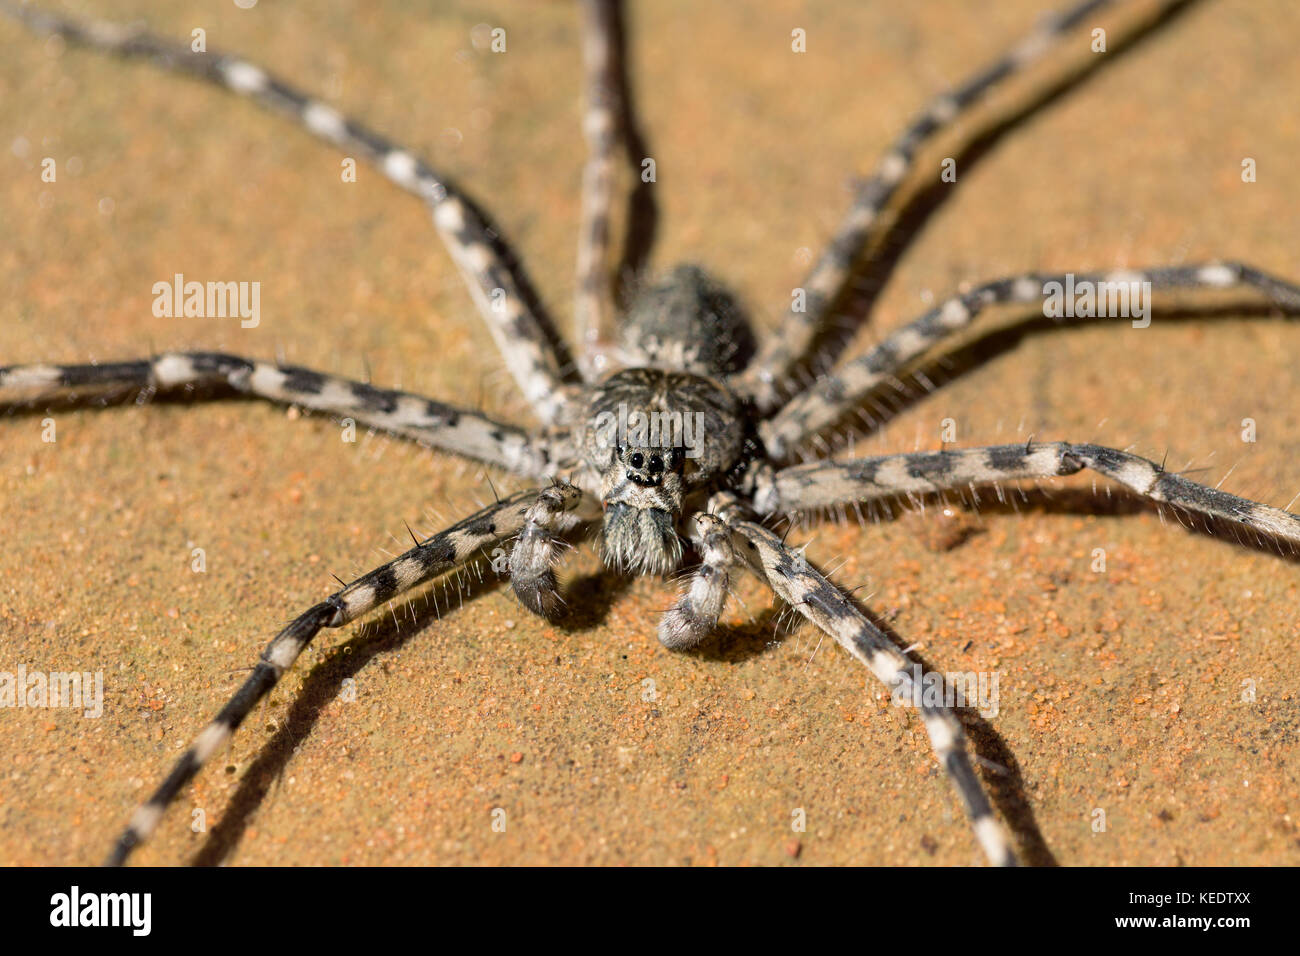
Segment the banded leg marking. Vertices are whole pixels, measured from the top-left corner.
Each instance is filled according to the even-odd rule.
[[[224,384],[244,394],[340,416],[534,479],[547,474],[557,466],[551,448],[533,444],[523,429],[493,420],[475,411],[461,409],[409,393],[385,389],[299,367],[278,365],[220,353],[167,353],[152,359],[89,365],[31,365],[0,368],[0,402],[19,400],[34,390],[121,387],[164,389],[206,384]]]
[[[865,665],[891,692],[912,682],[912,662],[889,640],[888,636],[858,611],[842,592],[800,558],[773,533],[751,521],[733,520],[730,527],[743,538],[745,557],[776,594]],[[991,864],[1002,866],[1018,864],[1011,841],[998,819],[966,752],[964,729],[954,713],[947,708],[923,701],[919,710],[936,758],[960,798],[977,840]],[[940,675],[932,671],[926,679],[943,681]]]
[[[691,536],[702,558],[701,566],[692,574],[686,591],[662,617],[657,631],[660,642],[670,650],[684,650],[698,645],[715,630],[729,592],[731,570],[736,562],[730,530],[721,518],[714,514],[702,513],[694,516],[695,529]]]
[[[549,619],[558,613],[563,604],[553,568],[566,545],[560,536],[576,525],[578,518],[572,513],[583,495],[578,488],[566,482],[559,482],[553,486],[542,491],[527,512],[524,526],[510,554],[509,565],[512,588],[524,605],[534,612]]]
[[[762,515],[809,510],[888,497],[976,487],[1008,481],[1066,476],[1088,469],[1108,477],[1145,498],[1189,512],[1234,523],[1278,541],[1300,547],[1300,516],[1191,481],[1139,456],[1099,445],[1058,442],[1028,445],[1020,444],[867,458],[841,462],[798,466],[778,471],[755,505]]]
[[[1158,289],[1209,289],[1254,288],[1286,312],[1300,312],[1300,287],[1241,263],[1227,262],[1104,273],[1033,273],[993,280],[949,299],[889,335],[867,354],[818,379],[810,388],[793,398],[778,414],[758,427],[768,453],[776,460],[789,454],[798,444],[829,425],[907,365],[947,338],[968,328],[985,308],[1000,303],[1044,303],[1047,283],[1095,283],[1099,289],[1132,289],[1145,282]],[[1115,320],[1127,323],[1129,318]]]
[[[998,84],[1024,70],[1050,50],[1054,41],[1091,15],[1110,5],[1114,0],[1087,0],[1066,11],[1043,19],[1031,33],[993,64],[983,69],[955,89],[934,99],[907,127],[877,165],[871,176],[859,186],[855,200],[801,285],[805,293],[804,311],[789,310],[761,352],[738,379],[735,387],[753,399],[761,414],[767,414],[779,407],[795,366],[806,357],[816,337],[832,318],[832,308],[843,295],[855,263],[880,232],[880,215],[911,171],[917,152],[978,102]]]
[[[606,348],[611,332],[612,284],[610,272],[610,211],[615,171],[615,154],[620,142],[621,69],[616,20],[619,0],[584,0],[582,7],[586,105],[582,126],[589,151],[582,178],[582,199],[577,251],[575,320],[578,346],[584,377],[593,381],[608,371]]]
[[[168,806],[222,744],[229,739],[254,707],[267,694],[322,629],[342,626],[415,586],[464,563],[486,547],[519,531],[539,491],[535,489],[514,494],[425,541],[339,590],[292,621],[266,647],[252,673],[179,760],[148,801],[137,808],[106,861],[109,866],[123,865],[131,852],[154,833]]]
[[[0,0],[0,10],[38,32],[56,34],[74,43],[119,56],[147,58],[160,66],[202,79],[250,99],[269,110],[292,117],[318,138],[371,161],[396,185],[419,197],[432,209],[434,223],[513,377],[541,420],[551,425],[559,418],[568,401],[563,364],[547,325],[529,306],[516,276],[518,267],[504,239],[474,203],[424,161],[327,105],[297,90],[257,66],[232,55],[192,51],[189,46],[162,39],[135,28],[102,22],[80,23],[31,8]]]

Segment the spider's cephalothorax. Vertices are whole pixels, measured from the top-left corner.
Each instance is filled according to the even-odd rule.
[[[604,509],[603,556],[613,569],[638,573],[665,573],[677,568],[683,554],[677,527],[687,493],[714,489],[737,466],[746,450],[742,403],[722,382],[722,377],[742,367],[752,351],[753,337],[747,321],[730,295],[697,266],[681,265],[663,281],[646,288],[633,303],[621,327],[622,356],[635,366],[613,373],[588,391],[580,425],[585,463],[599,475],[601,505]]]
[[[736,570],[749,569],[794,611],[837,642],[901,699],[919,700],[916,665],[894,639],[767,525],[793,515],[1070,474],[1089,469],[1142,498],[1294,548],[1300,547],[1300,516],[1197,483],[1134,454],[1086,443],[1033,442],[791,464],[790,458],[910,371],[939,344],[969,328],[984,309],[1002,302],[1041,305],[1048,283],[1146,284],[1164,290],[1252,288],[1287,312],[1300,312],[1300,288],[1241,263],[1212,262],[1119,273],[1028,273],[974,284],[881,338],[867,353],[806,381],[821,343],[838,341],[838,306],[855,286],[855,269],[872,249],[894,248],[891,223],[909,221],[890,206],[915,167],[917,151],[1004,81],[1048,53],[1057,37],[1084,23],[1114,0],[1087,0],[1049,19],[996,63],[933,102],[904,132],[861,186],[835,234],[804,279],[789,311],[760,350],[735,299],[696,266],[681,266],[630,303],[614,349],[602,331],[613,300],[607,258],[615,147],[625,144],[634,169],[641,162],[626,94],[618,0],[584,0],[588,102],[575,324],[584,349],[571,366],[507,252],[508,246],[477,205],[417,157],[244,60],[163,40],[132,28],[74,22],[0,0],[0,10],[74,42],[183,70],[294,118],[320,138],[374,162],[392,182],[423,200],[520,390],[545,428],[532,430],[417,395],[254,358],[208,352],[171,352],[140,359],[88,365],[29,364],[0,367],[0,400],[9,401],[31,389],[190,389],[191,397],[223,394],[207,385],[347,418],[523,477],[532,486],[489,505],[331,593],[282,628],[232,699],[184,752],[172,773],[137,810],[109,860],[118,863],[155,830],[165,810],[278,682],[322,629],[340,627],[489,552],[508,546],[510,585],[529,609],[550,616],[565,607],[554,570],[568,535],[601,507],[605,563],[624,572],[663,573],[680,565],[685,537],[699,560],[679,598],[660,620],[659,639],[672,650],[696,646],[716,631]],[[1017,859],[966,749],[966,737],[938,673],[927,673],[919,713],[939,765],[959,796],[975,837],[992,863],[1011,864]],[[1161,0],[1166,14],[1187,0]]]

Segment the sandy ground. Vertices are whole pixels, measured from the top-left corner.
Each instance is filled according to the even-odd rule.
[[[327,632],[169,813],[141,863],[556,863],[978,863],[980,857],[914,713],[894,707],[846,655],[808,630],[780,632],[758,585],[743,581],[725,634],[698,655],[670,655],[652,636],[671,584],[601,579],[589,550],[568,565],[578,620],[560,628],[533,619],[500,587],[434,590],[445,616],[399,607],[370,626]],[[93,863],[283,621],[403,545],[403,521],[428,531],[492,498],[481,470],[380,436],[345,445],[334,422],[252,402],[43,411],[0,418],[0,669],[102,671],[105,697],[99,720],[67,710],[0,709],[0,864]],[[987,775],[1030,860],[1077,865],[1298,863],[1297,565],[1171,524],[1081,476],[1020,502],[954,518],[975,532],[956,544],[936,513],[868,526],[823,526],[793,535],[941,670],[997,672],[1001,711],[974,728],[981,754],[1010,772]],[[0,21],[0,363],[109,360],[180,348],[221,349],[289,360],[526,418],[421,205],[363,166],[358,184],[341,184],[338,155],[284,122],[214,88],[36,40]],[[963,282],[1030,269],[1087,269],[1235,257],[1296,278],[1299,6],[1282,0],[1198,4],[959,168],[958,182],[900,261],[856,349]],[[1039,2],[700,4],[658,0],[633,11],[634,76],[659,181],[659,270],[685,258],[709,264],[770,327],[850,197],[849,188],[917,108],[1024,32]],[[568,326],[580,166],[576,16],[569,3],[450,2],[417,19],[401,3],[184,4],[131,0],[127,9],[173,37],[204,26],[212,46],[241,51],[427,155],[485,200],[521,251],[547,302]],[[1063,330],[1011,342],[856,445],[870,453],[937,447],[939,422],[953,416],[961,445],[1063,437],[1130,448],[1279,506],[1300,490],[1300,327],[1239,308],[1209,318]],[[175,274],[262,282],[262,323],[153,317],[151,286]],[[995,107],[925,154],[933,168],[1000,112]],[[470,34],[477,23],[507,27],[505,55],[475,51]],[[1011,107],[1061,70],[1047,66],[997,100]],[[67,9],[122,18],[124,5],[85,2]],[[58,160],[58,182],[40,182],[42,157]],[[792,28],[807,30],[808,53],[790,53]],[[1258,182],[1241,182],[1242,157],[1257,160]],[[205,549],[207,572],[191,572],[192,548]],[[1258,441],[1242,443],[1242,419],[1256,420]]]

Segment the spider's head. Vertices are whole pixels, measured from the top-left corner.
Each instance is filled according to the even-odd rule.
[[[733,395],[713,380],[684,372],[639,368],[617,372],[594,389],[587,406],[583,451],[590,467],[600,475],[601,502],[604,509],[603,556],[606,564],[617,570],[661,575],[678,567],[683,553],[677,527],[688,492],[717,484],[740,457],[744,443],[738,404]]]

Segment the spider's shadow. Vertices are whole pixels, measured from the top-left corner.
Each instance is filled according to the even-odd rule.
[[[1087,488],[1048,489],[1016,487],[1005,495],[980,501],[979,512],[1010,513],[1037,510],[1052,514],[1105,515],[1120,516],[1158,511],[1162,517],[1169,513],[1191,531],[1225,539],[1238,546],[1265,552],[1292,563],[1300,563],[1300,554],[1288,542],[1251,531],[1244,538],[1242,528],[1230,521],[1191,513],[1179,508],[1158,504],[1120,487],[1105,496]],[[1036,867],[1058,865],[1041,833],[1034,816],[1018,761],[1006,741],[978,711],[969,707],[955,707],[956,712],[965,729],[972,751],[986,767],[996,768],[985,776],[991,801],[1018,839],[1021,860]],[[936,504],[949,499],[942,494],[887,499],[880,510],[871,516],[872,521],[892,521],[921,503]],[[853,595],[842,590],[855,608],[890,638],[897,648],[909,645],[884,618],[863,605]],[[705,654],[712,659],[732,661],[738,658],[732,646],[719,652]],[[921,664],[925,672],[940,672],[923,656],[911,650],[910,659]],[[739,656],[751,656],[760,651],[752,645]],[[805,516],[797,518],[798,526],[816,523]],[[740,630],[747,633],[754,624]]]
[[[218,824],[208,831],[206,839],[191,859],[191,865],[202,866],[220,865],[232,853],[247,829],[251,818],[280,776],[296,749],[310,734],[325,707],[338,697],[344,680],[354,676],[375,657],[401,647],[442,616],[431,601],[418,611],[412,603],[414,620],[393,615],[370,622],[355,636],[331,649],[308,673],[286,716],[273,736],[260,746],[260,753],[243,775]],[[495,576],[471,574],[459,593],[462,603],[500,585]]]
[[[798,621],[778,602],[770,604],[744,624],[720,624],[704,643],[683,653],[690,656],[713,662],[733,664],[757,657],[783,642],[798,630]]]
[[[877,431],[945,386],[981,368],[1037,336],[1124,321],[1106,317],[1076,318],[1065,320],[1046,317],[1038,312],[1020,316],[1009,324],[988,331],[916,366],[894,381],[888,381],[875,389],[823,430],[830,434],[836,425],[843,426],[854,414],[866,414],[870,432]],[[1282,314],[1290,321],[1296,316],[1280,312],[1279,306],[1272,303],[1243,302],[1199,306],[1189,305],[1161,310],[1159,323],[1181,323],[1219,319],[1262,318],[1273,319]],[[846,437],[832,438],[832,453],[846,449]]]
[[[570,579],[563,584],[562,593],[567,606],[563,615],[553,623],[560,630],[567,633],[575,633],[590,630],[603,623],[614,603],[632,587],[634,580],[631,576],[614,574],[606,571],[599,571]]]
[[[997,768],[984,775],[990,798],[1018,842],[1021,860],[1032,866],[1055,866],[1057,862],[1041,833],[1027,797],[1024,779],[1018,762],[1006,741],[978,711],[968,707],[955,707],[954,711],[964,727],[970,747],[986,768]],[[763,654],[774,642],[784,641],[798,630],[803,622],[798,614],[778,600],[745,625],[721,627],[703,646],[688,653],[706,660],[733,663]],[[854,607],[883,632],[899,648],[908,644],[885,620],[848,595]],[[925,657],[910,651],[910,659],[921,664],[926,672],[939,672]]]
[[[1008,743],[977,710],[969,707],[953,707],[954,711],[964,728],[971,752],[987,768],[994,768],[983,774],[989,797],[1018,845],[1018,853],[1023,863],[1037,867],[1058,865],[1039,828],[1026,792],[1026,785],[1018,762]],[[849,601],[898,647],[904,647],[908,644],[883,618],[864,607],[850,596]],[[925,673],[943,673],[914,649],[908,652],[910,659],[921,665]],[[926,732],[918,726],[917,732]]]
[[[275,734],[261,745],[259,755],[245,771],[218,824],[212,828],[189,862],[197,866],[220,865],[234,851],[257,811],[301,743],[310,735],[324,708],[338,696],[345,679],[355,676],[376,657],[402,647],[448,613],[458,613],[464,604],[501,586],[502,580],[482,561],[461,570],[455,607],[428,602],[421,608],[413,601],[406,616],[395,614],[370,621],[359,633],[332,649],[310,669],[288,712]],[[613,603],[629,586],[629,579],[595,576],[576,579],[568,588],[572,612],[574,595],[583,597],[580,612],[573,612],[556,625],[569,632],[593,628],[603,621]]]
[[[990,800],[1018,844],[1018,854],[1024,863],[1031,866],[1057,866],[1058,862],[1050,850],[1039,828],[1026,792],[1026,785],[1018,762],[1011,748],[1000,734],[977,710],[970,707],[952,707],[953,711],[963,726],[972,755],[990,771],[983,775]],[[888,621],[865,606],[852,595],[848,595],[849,602],[897,647],[907,647],[909,642],[896,632]],[[925,673],[943,673],[925,657],[914,650],[908,652],[909,659],[920,664]],[[917,732],[925,734],[925,730],[918,725]],[[941,772],[936,764],[932,772]]]
[[[266,400],[243,393],[224,383],[204,383],[173,388],[143,388],[137,385],[116,386],[101,390],[73,391],[62,393],[46,393],[0,402],[0,416],[20,416],[134,405],[188,406],[201,403],[224,401],[246,401],[266,405]]]
[[[957,183],[945,183],[935,179],[903,199],[895,221],[882,236],[875,252],[855,269],[849,292],[838,307],[844,321],[820,334],[814,342],[806,368],[820,374],[840,356],[865,321],[905,252],[917,240],[931,217],[969,177],[967,172]],[[1172,23],[1199,0],[1182,0],[1114,40],[1105,56],[1095,55],[1039,91],[1026,103],[986,125],[956,149],[955,158],[959,169],[970,171],[1008,134],[1070,93],[1100,71]]]
[[[631,285],[645,269],[657,235],[659,216],[655,193],[656,185],[641,176],[640,161],[653,155],[639,122],[634,96],[634,87],[630,80],[625,8],[623,1],[612,4],[612,44],[617,52],[614,59],[618,72],[617,82],[621,88],[621,96],[617,97],[618,113],[615,120],[624,135],[625,157],[635,182],[627,197],[624,243],[619,262],[613,271],[615,302],[625,302],[629,299]]]
[[[1155,513],[1165,520],[1170,518],[1187,531],[1220,540],[1230,546],[1256,551],[1292,563],[1300,563],[1300,550],[1291,542],[1216,516],[1210,516],[1146,498],[1123,486],[1107,483],[1104,488],[1076,487],[1054,488],[1042,485],[1024,486],[1013,483],[995,494],[986,486],[977,495],[967,489],[912,495],[897,495],[872,502],[862,515],[862,524],[891,523],[911,514],[957,501],[977,516],[988,514],[1023,514],[1027,512],[1085,517],[1118,517]],[[857,519],[846,512],[833,513],[827,508],[813,512],[780,516],[795,529],[808,530],[822,523]]]

